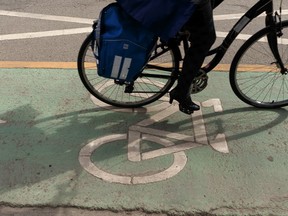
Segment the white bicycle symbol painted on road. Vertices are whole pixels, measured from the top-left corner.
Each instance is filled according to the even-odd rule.
[[[148,126],[167,118],[178,111],[178,106],[171,105],[166,101],[154,106],[149,107],[146,109],[141,108],[137,109],[116,109],[103,103],[91,96],[92,101],[99,106],[123,112],[158,112],[149,118],[141,121],[134,125],[130,126],[127,134],[113,134],[99,138],[87,144],[80,150],[79,157],[79,162],[85,170],[94,176],[110,183],[130,184],[143,184],[162,181],[177,175],[185,166],[187,162],[185,151],[197,147],[210,146],[217,151],[224,153],[229,153],[228,145],[227,144],[225,134],[218,134],[214,140],[208,140],[202,112],[201,110],[196,112],[191,116],[191,120],[194,132],[194,137],[179,133],[173,133],[163,130],[155,129]],[[101,146],[120,140],[128,140],[128,160],[132,162],[139,162],[155,158],[166,155],[173,154],[174,157],[172,165],[166,169],[150,175],[140,175],[130,176],[112,174],[105,170],[100,169],[98,166],[91,161],[92,154]],[[223,111],[220,99],[212,99],[201,103],[201,108],[210,107],[214,107],[214,112],[221,112]],[[146,141],[144,140],[164,146],[159,149],[146,152],[141,152],[141,141]],[[176,144],[170,140],[181,141],[183,144]]]

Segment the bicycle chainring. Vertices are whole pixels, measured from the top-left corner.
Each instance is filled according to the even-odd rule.
[[[191,86],[191,94],[195,94],[200,92],[204,90],[207,87],[208,83],[208,77],[206,72],[202,70],[200,70],[197,75],[194,79]]]

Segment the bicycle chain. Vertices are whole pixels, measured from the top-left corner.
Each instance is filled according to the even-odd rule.
[[[195,94],[200,92],[204,90],[207,87],[208,83],[208,77],[206,72],[202,70],[200,70],[196,77],[194,79],[191,86],[191,94]]]

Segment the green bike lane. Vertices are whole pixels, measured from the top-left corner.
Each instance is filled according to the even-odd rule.
[[[108,210],[118,214],[135,211],[147,213],[174,215],[213,214],[220,215],[288,215],[288,181],[287,162],[288,144],[287,140],[288,114],[287,108],[271,110],[256,109],[241,102],[233,93],[229,85],[227,72],[214,72],[209,75],[209,86],[193,98],[201,103],[201,115],[194,113],[194,118],[177,111],[177,104],[170,105],[166,102],[160,101],[140,110],[120,110],[105,106],[91,97],[81,83],[76,70],[70,69],[27,69],[0,69],[1,81],[0,130],[0,205],[18,207],[72,207],[90,210]],[[137,138],[138,128],[144,134],[154,133],[144,139],[137,150],[137,145],[128,146],[130,139]],[[204,138],[208,140],[208,144],[196,145],[190,148],[184,145]],[[212,141],[217,139],[218,135],[223,135],[218,144]],[[156,152],[153,157],[149,152]],[[130,150],[136,154],[129,155]],[[147,158],[143,159],[146,152]]]

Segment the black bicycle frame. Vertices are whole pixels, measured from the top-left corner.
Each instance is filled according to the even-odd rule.
[[[208,52],[207,56],[215,55],[213,59],[204,67],[202,69],[207,73],[213,70],[220,62],[222,60],[228,49],[236,38],[241,32],[253,19],[257,17],[264,12],[266,12],[266,22],[265,20],[266,27],[270,27],[274,29],[273,33],[269,34],[267,39],[272,52],[276,60],[275,64],[280,68],[282,73],[286,75],[287,71],[282,61],[278,50],[277,41],[277,36],[279,33],[278,27],[277,29],[275,19],[273,15],[274,10],[273,7],[273,0],[260,0],[244,14],[233,27],[223,41],[221,45]],[[186,33],[184,31],[183,33],[179,32],[180,34],[178,39],[172,40],[169,46],[170,48],[174,46],[176,47],[179,46],[181,41],[182,41],[185,52],[186,52],[189,46]],[[171,75],[152,75],[144,73],[143,72],[142,76],[153,77],[158,77],[162,78],[167,77],[167,78]],[[158,68],[165,69],[170,73],[173,69],[171,68],[167,69],[160,66],[152,65],[148,64],[147,67],[156,69]],[[213,7],[214,9],[221,4],[225,0],[212,0]],[[156,57],[168,51],[169,51],[169,47],[156,54]],[[176,59],[182,59],[181,54],[176,52]]]
[[[268,35],[268,41],[271,49],[273,53],[280,68],[284,71],[286,71],[282,61],[279,54],[277,44],[277,34],[276,25],[275,19],[273,15],[274,10],[273,9],[273,0],[260,0],[244,14],[233,27],[223,41],[221,45],[214,49],[210,51],[207,56],[216,54],[212,60],[202,69],[207,73],[216,67],[222,59],[232,43],[241,32],[253,19],[257,17],[264,12],[266,12],[266,22],[265,20],[266,27],[271,27],[275,29],[275,33]],[[224,1],[222,0],[215,0],[214,7],[216,7]]]

